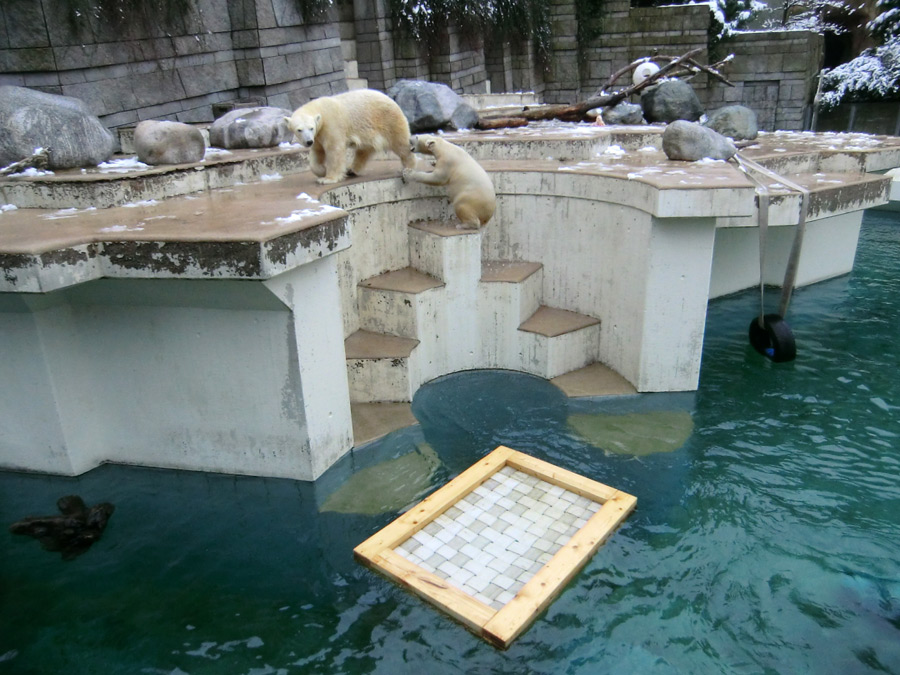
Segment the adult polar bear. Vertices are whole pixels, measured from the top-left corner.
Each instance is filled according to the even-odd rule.
[[[309,166],[320,184],[336,183],[348,175],[358,175],[375,151],[391,150],[400,157],[404,169],[415,168],[416,161],[410,147],[410,134],[408,121],[398,105],[388,96],[375,90],[361,89],[315,99],[298,108],[287,121],[289,127],[300,142],[311,149]],[[348,148],[354,149],[354,157],[348,168]]]
[[[412,180],[430,185],[447,187],[449,199],[463,229],[478,229],[486,224],[493,215],[496,207],[495,191],[490,178],[482,166],[462,148],[436,136],[423,135],[411,138],[410,145],[414,151],[435,156],[435,166],[431,172],[415,171],[405,168],[402,173],[403,180]]]

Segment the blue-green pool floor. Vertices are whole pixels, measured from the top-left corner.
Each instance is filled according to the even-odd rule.
[[[756,354],[747,343],[747,326],[759,307],[757,292],[744,293],[710,302],[700,386],[697,393],[570,401],[546,381],[507,372],[473,372],[446,377],[421,389],[413,408],[421,423],[353,453],[316,483],[106,466],[75,479],[0,472],[0,674],[264,675],[286,673],[640,673],[900,673],[900,217],[869,212],[852,275],[796,291],[787,317],[798,343],[797,361],[777,365]],[[400,509],[463,470],[498,444],[509,445],[634,494],[639,507],[541,617],[505,652],[496,650],[420,600],[354,562],[351,548],[395,517]],[[5,529],[22,516],[54,513],[58,497],[75,493],[90,504],[110,500],[117,508],[101,541],[71,562]]]

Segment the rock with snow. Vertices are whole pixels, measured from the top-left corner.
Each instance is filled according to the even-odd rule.
[[[169,121],[145,120],[137,125],[134,132],[133,145],[139,161],[149,165],[186,164],[200,161],[205,157],[206,145],[203,135],[199,129],[187,124]]]
[[[676,120],[686,120],[692,122],[699,120],[704,112],[703,107],[690,84],[680,80],[666,80],[654,86],[649,87],[642,92],[640,102],[643,112],[644,119],[651,123],[658,122],[670,123]]]
[[[601,115],[604,122],[608,125],[637,125],[644,124],[643,111],[641,106],[636,104],[623,101],[611,108],[604,109]]]
[[[732,141],[711,129],[700,124],[683,120],[677,120],[667,125],[662,137],[662,148],[668,159],[673,160],[696,161],[703,159],[726,160],[735,154],[736,148]]]
[[[419,80],[400,80],[386,92],[400,107],[409,122],[411,133],[417,133],[448,129],[456,130],[473,128],[479,119],[478,113],[447,85]]]
[[[61,169],[94,166],[108,159],[116,149],[117,142],[115,137],[88,108],[86,104],[78,99],[50,94],[22,87],[6,85],[0,87],[0,166],[7,166],[32,155],[38,147],[48,149],[48,169]]]
[[[740,105],[733,105],[720,108],[709,114],[705,126],[723,135],[736,141],[745,140],[752,140],[758,137],[758,123],[756,113],[750,108]]]
[[[272,147],[293,139],[293,135],[288,126],[285,118],[289,118],[293,112],[280,108],[264,106],[260,107],[235,109],[218,118],[209,128],[210,146],[231,149]]]

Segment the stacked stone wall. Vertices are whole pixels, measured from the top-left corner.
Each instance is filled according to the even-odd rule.
[[[547,61],[539,64],[531,41],[480,44],[450,27],[428,49],[401,34],[390,12],[389,0],[337,0],[322,18],[306,20],[299,13],[297,0],[193,0],[185,13],[156,22],[139,21],[103,22],[90,12],[75,17],[70,10],[80,0],[3,0],[0,4],[0,84],[14,84],[77,97],[87,102],[108,126],[120,126],[151,118],[195,122],[212,121],[216,107],[243,100],[292,109],[315,97],[347,90],[346,61],[356,60],[358,74],[372,88],[386,90],[399,79],[425,79],[445,83],[459,93],[534,91],[551,103],[571,103],[591,96],[615,71],[644,56],[677,55],[707,45],[711,14],[706,4],[631,9],[629,0],[608,0],[604,6],[601,35],[589,45],[578,45],[575,0],[549,0],[552,34]],[[807,124],[814,80],[822,61],[822,37],[807,32],[739,34],[718,47],[719,52],[734,52],[733,62],[725,71],[736,86],[730,88],[702,74],[690,82],[708,109],[731,103],[744,103],[758,112],[763,129],[801,129]],[[697,57],[704,62],[713,58],[705,52]]]
[[[263,103],[292,109],[315,96],[346,90],[338,25],[332,12],[317,23],[302,21],[292,0],[195,0],[184,15],[174,20],[136,21],[124,16],[121,22],[106,20],[89,11],[74,13],[72,3],[64,0],[4,0],[0,5],[0,83],[31,87],[84,100],[108,127],[132,124],[144,119],[169,119],[193,123],[213,120],[213,105],[250,97]]]

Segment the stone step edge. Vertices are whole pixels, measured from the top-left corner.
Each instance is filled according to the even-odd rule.
[[[479,235],[481,230],[461,228],[443,221],[427,220],[414,221],[409,223],[408,227],[412,229],[416,229],[436,236],[445,237]]]
[[[345,355],[347,360],[403,359],[409,358],[413,350],[419,344],[419,340],[378,333],[361,329],[353,333],[345,339]]]
[[[519,326],[519,330],[533,333],[550,338],[578,331],[601,323],[599,319],[575,312],[541,305],[535,313]]]
[[[407,267],[374,276],[359,282],[359,287],[372,290],[390,291],[417,294],[431,289],[445,286],[444,282],[413,267]]]
[[[543,268],[543,263],[524,261],[483,260],[481,281],[487,283],[521,283]]]

